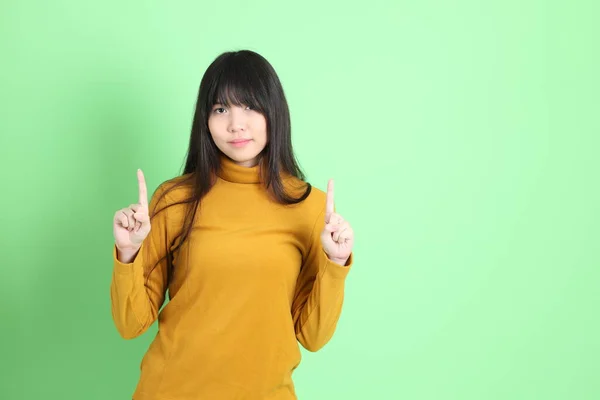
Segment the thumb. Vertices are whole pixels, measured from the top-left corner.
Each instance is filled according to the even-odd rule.
[[[325,230],[329,232],[334,232],[338,231],[340,226],[336,224],[326,224],[325,226]]]
[[[145,223],[149,221],[149,215],[146,213],[142,212],[138,212],[133,214],[134,217],[138,222]]]

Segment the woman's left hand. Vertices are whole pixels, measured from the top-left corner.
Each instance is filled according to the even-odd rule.
[[[327,190],[325,217],[325,227],[321,234],[321,239],[323,248],[329,259],[341,265],[345,265],[350,257],[354,243],[354,233],[352,228],[348,222],[340,215],[334,212],[334,184],[333,180],[329,180]]]

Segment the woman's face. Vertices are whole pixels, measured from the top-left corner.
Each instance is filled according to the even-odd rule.
[[[217,147],[227,156],[239,165],[249,167],[257,165],[258,161],[258,156],[266,146],[267,142],[267,124],[265,116],[249,107],[243,106],[228,106],[220,104],[215,104],[209,114],[208,125],[210,133]]]

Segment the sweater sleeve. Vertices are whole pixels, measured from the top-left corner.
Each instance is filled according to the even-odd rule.
[[[164,302],[167,285],[167,261],[166,257],[169,240],[167,232],[167,208],[155,214],[151,219],[151,228],[150,232],[143,242],[133,262],[129,263],[123,263],[118,260],[116,247],[113,243],[113,270],[110,291],[111,304],[113,321],[120,335],[127,340],[140,336],[157,320],[159,310]],[[161,210],[166,204],[165,196],[158,202],[162,191],[160,186],[151,199],[149,210]]]
[[[297,282],[292,308],[296,337],[305,349],[314,352],[320,349],[329,342],[335,331],[341,313],[344,296],[345,281],[353,262],[353,253],[344,267],[330,260],[323,249],[320,236],[325,224],[324,208],[317,218],[312,231],[310,241],[310,247],[304,259]]]

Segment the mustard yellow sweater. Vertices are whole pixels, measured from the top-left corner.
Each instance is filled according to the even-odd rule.
[[[259,180],[259,167],[242,167],[222,157],[222,170],[215,185],[201,203],[192,233],[184,245],[175,253],[173,278],[168,288],[166,262],[162,262],[151,271],[152,266],[166,253],[168,247],[181,232],[185,209],[183,205],[173,205],[153,218],[151,231],[133,262],[128,264],[120,263],[113,246],[114,269],[110,289],[113,318],[117,329],[124,339],[142,335],[158,318],[158,332],[141,363],[141,374],[133,399],[138,400],[264,400],[286,400],[297,399],[291,375],[302,359],[298,342],[309,351],[316,351],[325,345],[333,335],[342,309],[345,280],[353,262],[352,254],[345,267],[330,261],[322,248],[319,235],[324,226],[325,192],[313,187],[310,197],[298,205],[284,206],[271,201]],[[184,187],[173,190],[159,203],[158,196],[172,181],[161,185],[151,198],[150,210],[185,199],[189,193]],[[299,183],[298,179],[287,177],[286,184]],[[171,299],[163,306],[167,288]]]

